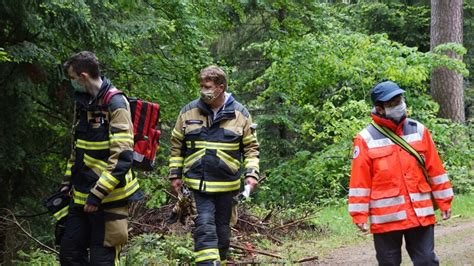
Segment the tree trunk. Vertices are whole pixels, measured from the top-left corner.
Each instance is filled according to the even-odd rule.
[[[462,75],[454,71],[443,68],[437,68],[432,72],[431,83],[431,94],[435,101],[439,103],[440,107],[439,117],[448,118],[456,122],[465,122],[463,79]],[[462,44],[463,34],[463,0],[431,0],[431,51],[438,45],[450,42]],[[461,60],[463,58],[457,55],[453,52],[449,52],[448,56]]]

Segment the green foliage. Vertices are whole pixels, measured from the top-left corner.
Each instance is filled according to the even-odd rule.
[[[59,263],[57,259],[57,255],[49,252],[44,251],[40,249],[36,249],[27,253],[21,250],[18,253],[18,259],[12,262],[16,264],[14,265],[28,266],[30,265],[35,266],[41,266],[46,265],[50,266],[55,265],[59,265]]]
[[[25,214],[41,208],[38,201],[56,189],[70,148],[70,123],[72,119],[71,88],[61,68],[61,62],[80,50],[92,50],[99,56],[104,74],[129,95],[155,101],[161,104],[162,126],[161,152],[157,155],[158,171],[140,175],[140,184],[146,195],[148,207],[158,207],[167,201],[165,190],[169,185],[166,180],[170,133],[177,115],[182,106],[198,96],[196,73],[205,65],[216,62],[227,70],[230,78],[230,90],[249,110],[258,126],[258,134],[261,145],[261,170],[268,178],[261,188],[256,201],[263,205],[299,206],[337,202],[346,197],[353,137],[370,121],[369,89],[384,78],[394,80],[407,90],[406,96],[411,116],[423,123],[430,129],[457,193],[466,193],[474,190],[472,179],[472,125],[458,125],[435,117],[439,108],[429,97],[429,79],[432,68],[443,66],[467,76],[473,57],[473,8],[472,1],[465,1],[464,44],[468,51],[459,45],[446,44],[429,53],[429,1],[360,1],[356,4],[340,4],[348,1],[227,1],[211,3],[203,1],[142,1],[2,0],[0,11],[0,119],[2,126],[0,133],[0,205]],[[132,264],[154,263],[160,264],[192,262],[191,237],[163,238],[153,235],[138,236],[127,250],[126,260]],[[44,242],[51,242],[49,218],[39,218],[32,229]],[[460,61],[447,58],[446,51],[463,55],[467,66]],[[26,260],[46,259],[47,255],[35,250]],[[472,109],[472,97],[468,95],[466,106]]]
[[[10,60],[7,53],[5,52],[3,48],[0,47],[0,62],[9,62]]]
[[[467,66],[470,73],[474,73],[474,1],[464,1],[464,6],[463,10],[464,14],[463,29],[464,36],[463,37],[463,44],[467,49],[467,54],[463,59]],[[470,101],[471,105],[474,101],[474,99],[471,99]],[[471,84],[472,82],[472,74],[470,77]]]
[[[161,265],[184,264],[191,264],[194,260],[193,243],[190,235],[179,236],[173,235],[161,236],[154,234],[144,234],[136,237],[130,242],[125,251],[125,258],[121,258],[121,264],[126,265]]]
[[[153,173],[147,174],[145,178],[140,178],[139,181],[140,186],[146,197],[146,207],[151,208],[157,208],[164,204],[167,200],[167,196],[165,192],[169,187],[169,182],[164,178]]]
[[[346,6],[342,6],[339,11],[351,17],[347,22],[347,26],[357,31],[361,31],[370,34],[378,34],[383,33],[387,34],[390,39],[404,44],[410,47],[417,47],[421,51],[426,52],[430,50],[430,7],[427,5],[409,5],[390,2],[386,3],[363,3],[358,5]]]

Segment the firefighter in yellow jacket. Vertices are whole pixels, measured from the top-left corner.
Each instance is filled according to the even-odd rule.
[[[235,100],[231,94],[227,92],[227,80],[225,72],[217,66],[209,66],[200,71],[199,77],[201,97],[189,103],[182,109],[172,132],[171,146],[170,170],[169,177],[172,186],[176,191],[180,190],[183,182],[191,189],[196,206],[197,214],[194,233],[196,265],[214,265],[226,260],[230,241],[230,223],[233,196],[237,193],[241,186],[241,164],[243,164],[246,185],[250,185],[252,191],[256,188],[259,176],[259,146],[255,131],[256,125],[252,123],[251,116],[245,107]]]
[[[133,126],[131,120],[130,107],[126,98],[120,94],[112,97],[107,106],[102,105],[103,98],[107,91],[113,87],[108,79],[100,75],[98,58],[92,52],[84,51],[71,57],[64,65],[75,91],[75,118],[73,132],[74,138],[72,151],[60,190],[71,193],[73,198],[72,204],[64,209],[60,216],[67,214],[64,234],[60,243],[60,260],[62,265],[118,265],[119,254],[121,245],[127,241],[128,232],[127,223],[128,211],[127,202],[133,198],[140,198],[138,182],[131,174],[131,169],[133,161]]]

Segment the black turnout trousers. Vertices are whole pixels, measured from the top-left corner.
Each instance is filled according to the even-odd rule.
[[[226,260],[230,242],[230,236],[231,234],[229,222],[231,217],[233,196],[237,193],[233,192],[225,192],[209,194],[193,191],[196,206],[197,214],[195,221],[194,241],[195,245],[195,251],[217,248],[219,251],[220,261]],[[214,261],[203,261],[195,263],[197,265],[212,265]]]
[[[402,260],[401,253],[402,240],[405,239],[406,247],[408,253],[412,261],[415,266],[430,265],[439,265],[439,261],[434,251],[434,225],[424,227],[421,226],[404,230],[395,231],[377,234],[374,234],[374,242],[376,253],[376,257],[379,265],[400,265]]]
[[[85,213],[82,206],[70,206],[65,226],[65,231],[60,244],[60,261],[61,265],[109,265],[118,265],[118,261],[120,250],[120,246],[116,247],[108,247],[104,246],[105,228],[105,220],[104,211],[100,209],[96,212],[90,213]]]

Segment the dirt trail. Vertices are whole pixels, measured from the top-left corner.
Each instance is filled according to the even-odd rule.
[[[465,220],[453,221],[448,224],[437,225],[435,228],[435,250],[441,262],[441,265],[474,265],[474,220]],[[376,265],[375,252],[373,245],[372,238],[368,238],[371,239],[353,246],[349,246],[341,247],[331,252],[327,255],[320,259],[317,265]],[[412,265],[409,256],[403,246],[402,265]],[[304,264],[307,265],[314,265],[314,263]]]

